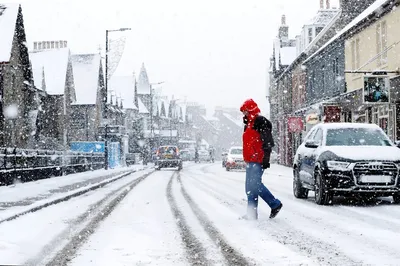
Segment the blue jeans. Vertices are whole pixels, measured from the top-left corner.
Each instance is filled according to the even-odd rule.
[[[262,165],[258,163],[248,163],[246,169],[246,183],[245,188],[248,200],[247,214],[249,218],[256,219],[258,218],[258,214],[257,210],[258,204],[258,195],[268,204],[271,209],[277,208],[281,203],[278,199],[275,198],[272,194],[262,182],[262,176],[264,172],[264,169],[262,169]]]

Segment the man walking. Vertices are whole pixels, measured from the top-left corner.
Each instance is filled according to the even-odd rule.
[[[243,154],[244,160],[247,164],[246,171],[246,183],[245,188],[248,199],[247,214],[242,218],[250,220],[254,220],[258,219],[258,198],[259,196],[268,204],[271,209],[270,218],[275,218],[283,206],[281,202],[272,195],[272,194],[262,182],[262,177],[264,170],[270,167],[270,156],[274,143],[272,135],[272,125],[270,121],[260,114],[260,110],[254,100],[250,99],[244,102],[240,109],[244,116],[243,119],[245,126],[243,136]]]

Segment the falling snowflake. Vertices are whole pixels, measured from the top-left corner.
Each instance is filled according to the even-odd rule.
[[[15,104],[11,105],[10,105],[5,108],[4,113],[6,119],[14,119],[18,117],[18,106]]]

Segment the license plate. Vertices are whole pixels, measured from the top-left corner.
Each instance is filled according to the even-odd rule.
[[[365,175],[361,176],[361,182],[366,183],[390,183],[391,181],[391,176],[372,175],[371,175]]]

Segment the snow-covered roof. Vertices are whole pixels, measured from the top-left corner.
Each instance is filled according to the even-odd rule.
[[[29,54],[32,64],[32,68],[44,67],[45,71],[46,81],[46,90],[48,94],[53,95],[63,95],[65,90],[66,81],[68,64],[70,56],[70,52],[68,48],[59,48],[61,49],[56,49],[33,52]]]
[[[201,116],[206,120],[211,121],[215,121],[216,122],[220,120],[216,117],[212,116]]]
[[[0,62],[9,62],[11,57],[13,40],[14,39],[14,35],[16,28],[16,24],[19,8],[19,4],[0,4]]]
[[[150,113],[140,98],[138,98],[138,103],[139,113],[142,114],[148,114]]]
[[[284,47],[280,48],[280,51],[281,65],[286,66],[290,65],[296,58],[297,54],[297,48],[295,47]]]
[[[121,96],[121,97],[123,101],[123,105],[125,109],[132,109],[137,110],[138,108],[135,104],[135,95],[134,91],[135,83],[135,77],[133,76],[112,76],[108,83],[108,89],[111,90],[115,91],[116,94]]]
[[[144,65],[144,63],[141,68],[137,85],[137,93],[140,94],[150,94],[150,90],[151,88],[148,77],[146,69]]]
[[[44,67],[37,67],[32,69],[33,75],[34,84],[36,88],[40,90],[44,90],[45,88],[44,89],[43,84],[44,86],[43,81]]]
[[[223,113],[224,116],[235,124],[240,127],[243,127],[244,125],[242,120],[235,119],[234,117],[227,113]]]
[[[358,16],[352,21],[348,24],[332,38],[327,42],[318,50],[306,60],[305,60],[304,64],[310,60],[322,51],[328,46],[347,32],[351,29],[356,26],[367,17],[381,8],[381,6],[388,2],[392,1],[390,0],[377,0],[373,3],[367,8]]]
[[[75,86],[76,98],[76,102],[73,104],[84,105],[88,104],[92,105],[96,104],[97,97],[99,88],[100,66],[101,62],[101,58],[100,54],[81,54],[79,55],[71,55],[71,60],[73,68],[74,82]]]

